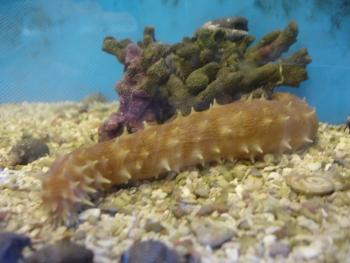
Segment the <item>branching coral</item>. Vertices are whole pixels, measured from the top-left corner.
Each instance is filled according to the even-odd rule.
[[[119,61],[125,65],[124,77],[114,86],[120,97],[120,107],[118,111],[110,116],[99,129],[100,141],[108,140],[117,137],[122,134],[125,128],[130,134],[144,128],[143,120],[152,125],[161,124],[173,119],[178,111],[185,116],[189,114],[192,107],[199,112],[208,109],[211,102],[215,99],[221,104],[226,104],[239,99],[244,95],[258,89],[263,90],[267,98],[271,95],[275,87],[282,85],[294,87],[299,87],[300,83],[308,78],[305,67],[312,61],[305,47],[286,58],[279,58],[296,40],[298,33],[298,27],[296,21],[291,21],[284,30],[276,30],[269,33],[253,46],[248,48],[254,40],[254,36],[248,36],[248,21],[241,17],[233,17],[210,21],[197,29],[191,38],[185,37],[182,42],[170,46],[156,41],[154,34],[154,27],[145,27],[143,41],[135,44],[128,39],[118,41],[112,37],[105,37],[102,49],[107,52],[116,56]]]

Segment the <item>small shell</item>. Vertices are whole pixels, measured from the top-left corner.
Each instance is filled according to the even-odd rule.
[[[332,193],[334,190],[334,186],[333,182],[328,179],[324,177],[309,175],[289,175],[285,177],[285,178],[287,185],[291,187],[291,189],[297,193],[308,195],[324,195]]]
[[[49,154],[49,149],[47,145],[41,140],[36,138],[31,138],[27,139],[24,139],[18,143],[10,150],[8,160],[8,166],[14,166],[18,164],[22,164],[25,165],[32,162],[37,159],[46,155]]]

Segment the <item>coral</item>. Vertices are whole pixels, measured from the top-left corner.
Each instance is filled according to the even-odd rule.
[[[108,140],[121,135],[125,127],[129,133],[143,129],[143,121],[153,125],[163,123],[174,115],[175,109],[165,103],[158,88],[161,82],[167,79],[170,74],[163,58],[167,53],[167,49],[164,45],[154,42],[152,27],[147,27],[144,33],[144,44],[149,46],[142,49],[137,44],[128,44],[123,53],[118,48],[117,51],[109,50],[117,54],[124,53],[122,60],[125,66],[125,73],[121,80],[114,86],[119,95],[120,105],[118,112],[112,114],[99,128],[99,133],[101,134],[100,141]],[[112,41],[110,37],[106,39],[109,44]],[[118,47],[118,44],[113,45]]]
[[[93,261],[93,252],[87,249],[83,246],[73,243],[68,240],[64,239],[64,240],[59,241],[55,244],[46,246],[36,251],[26,259],[26,262],[31,263],[47,263],[45,262],[56,263],[70,262],[79,263],[89,263]]]
[[[125,134],[113,140],[106,141],[78,149],[56,160],[47,173],[42,183],[42,191],[43,207],[53,221],[60,224],[63,220],[68,223],[76,219],[77,212],[82,204],[92,204],[88,199],[88,194],[111,185],[126,183],[131,179],[146,179],[164,174],[169,171],[178,171],[182,168],[198,164],[218,160],[232,161],[242,158],[247,158],[252,161],[268,153],[278,153],[291,152],[301,149],[311,143],[316,135],[318,127],[318,119],[314,110],[303,101],[293,95],[285,93],[274,93],[269,101],[263,98],[242,100],[225,105],[216,104],[206,111],[200,112],[193,112],[186,117],[179,116],[175,120],[161,125],[151,126],[147,125],[144,130],[131,134]]]
[[[120,63],[125,64],[125,59],[126,53],[125,49],[132,41],[129,39],[125,39],[119,42],[112,37],[109,36],[105,38],[103,42],[102,50],[108,53],[116,56]]]
[[[103,141],[111,139],[119,136],[123,133],[124,127],[130,128],[130,133],[134,129],[138,130],[144,128],[142,123],[144,119],[150,122],[155,121],[155,116],[149,111],[147,111],[147,107],[150,105],[151,99],[146,92],[140,90],[135,92],[129,96],[120,96],[120,106],[118,112],[114,113],[104,122],[103,126],[99,126],[99,131],[103,129],[102,137],[100,137]]]
[[[254,40],[254,36],[248,36],[248,21],[241,17],[230,17],[211,21],[196,29],[192,38],[184,37],[182,42],[170,46],[156,41],[154,34],[154,26],[145,27],[143,41],[135,44],[128,39],[118,41],[112,37],[105,37],[102,49],[107,52],[116,56],[119,61],[125,65],[124,77],[114,86],[120,97],[121,105],[117,112],[113,114],[99,127],[100,141],[105,141],[119,136],[126,130],[129,134],[144,129],[144,121],[151,125],[163,124],[175,118],[177,110],[184,116],[189,114],[192,107],[198,111],[207,110],[215,98],[221,104],[226,104],[238,100],[243,96],[258,89],[264,90],[262,94],[268,97],[273,93],[274,88],[282,85],[294,87],[299,87],[300,83],[308,78],[305,67],[311,60],[305,47],[286,58],[279,58],[296,40],[298,32],[298,27],[295,21],[291,21],[284,30],[276,30],[269,33],[253,46],[248,48]]]
[[[27,139],[24,139],[16,144],[10,151],[9,153],[8,162],[8,166],[14,166],[18,164],[22,164],[25,165],[35,160],[48,154],[49,154],[49,149],[47,145],[41,140],[36,138],[31,138]]]
[[[165,262],[170,263],[178,263],[180,262],[178,258],[177,253],[173,250],[169,248],[164,244],[158,241],[148,240],[150,241],[145,241],[134,244],[132,247],[123,253],[121,260],[122,263],[136,263],[140,262],[147,263],[161,263]]]
[[[4,232],[0,234],[0,262],[3,263],[16,263],[20,260],[18,259],[23,259],[22,250],[27,246],[33,249],[32,247],[30,238],[19,234],[8,232]]]
[[[250,62],[253,61],[257,63],[264,63],[271,62],[275,60],[280,57],[282,53],[287,51],[292,44],[296,42],[296,38],[298,33],[298,27],[296,21],[291,21],[286,27],[283,31],[279,30],[273,31],[268,34],[264,37],[255,45],[248,50],[245,55],[246,61]]]
[[[216,77],[216,75],[220,68],[220,64],[213,62],[207,64],[201,68],[194,71],[190,74],[186,80],[185,84],[187,88],[190,93],[198,93],[202,91],[207,88],[207,87]]]
[[[346,125],[344,129],[345,132],[346,128],[349,128],[349,135],[350,133],[350,116],[348,117],[347,117],[346,121]]]

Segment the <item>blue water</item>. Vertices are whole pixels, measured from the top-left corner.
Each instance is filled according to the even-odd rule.
[[[31,101],[42,101],[49,102],[67,100],[79,100],[92,92],[99,91],[108,96],[109,100],[119,99],[112,86],[122,78],[123,67],[113,56],[101,51],[101,46],[105,36],[110,35],[118,39],[130,38],[135,42],[142,39],[143,28],[148,25],[154,25],[156,29],[156,40],[172,44],[181,41],[183,36],[191,36],[195,28],[210,20],[226,16],[243,16],[249,20],[249,33],[259,39],[272,30],[284,28],[290,20],[296,20],[299,26],[298,40],[283,57],[306,46],[313,61],[307,68],[309,80],[302,83],[300,89],[284,88],[279,90],[289,91],[307,99],[308,103],[315,107],[321,121],[337,124],[343,123],[350,112],[350,37],[349,16],[343,15],[350,12],[350,5],[339,8],[341,3],[350,1],[314,0],[295,1],[259,0],[123,0],[106,1],[40,0],[17,1],[13,0],[1,0],[0,5],[0,103]]]

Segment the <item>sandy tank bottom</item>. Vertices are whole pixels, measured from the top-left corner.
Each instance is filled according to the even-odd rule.
[[[344,125],[336,126],[320,123],[318,135],[313,145],[308,149],[299,153],[279,155],[268,154],[253,164],[249,161],[241,160],[236,163],[210,163],[201,168],[190,167],[178,174],[171,172],[160,180],[135,182],[127,188],[115,187],[93,197],[95,207],[86,207],[79,215],[79,223],[73,227],[60,226],[55,230],[40,207],[41,178],[56,158],[84,145],[91,144],[97,141],[97,128],[111,113],[117,111],[118,103],[94,103],[87,106],[80,103],[65,102],[52,104],[46,103],[29,103],[0,105],[1,124],[0,135],[1,170],[0,175],[0,232],[9,231],[29,236],[37,249],[67,237],[93,251],[95,263],[120,262],[120,255],[136,242],[142,240],[160,240],[175,250],[182,256],[191,255],[193,262],[243,262],[350,262],[350,136]],[[50,154],[24,166],[18,165],[11,169],[6,168],[6,159],[11,148],[22,139],[30,137],[42,138],[50,148]],[[335,189],[334,193],[323,195],[317,194],[308,196],[294,192],[286,183],[286,177],[305,175],[300,184],[321,189],[324,182],[331,181]],[[26,247],[23,254],[28,257],[32,252]]]

